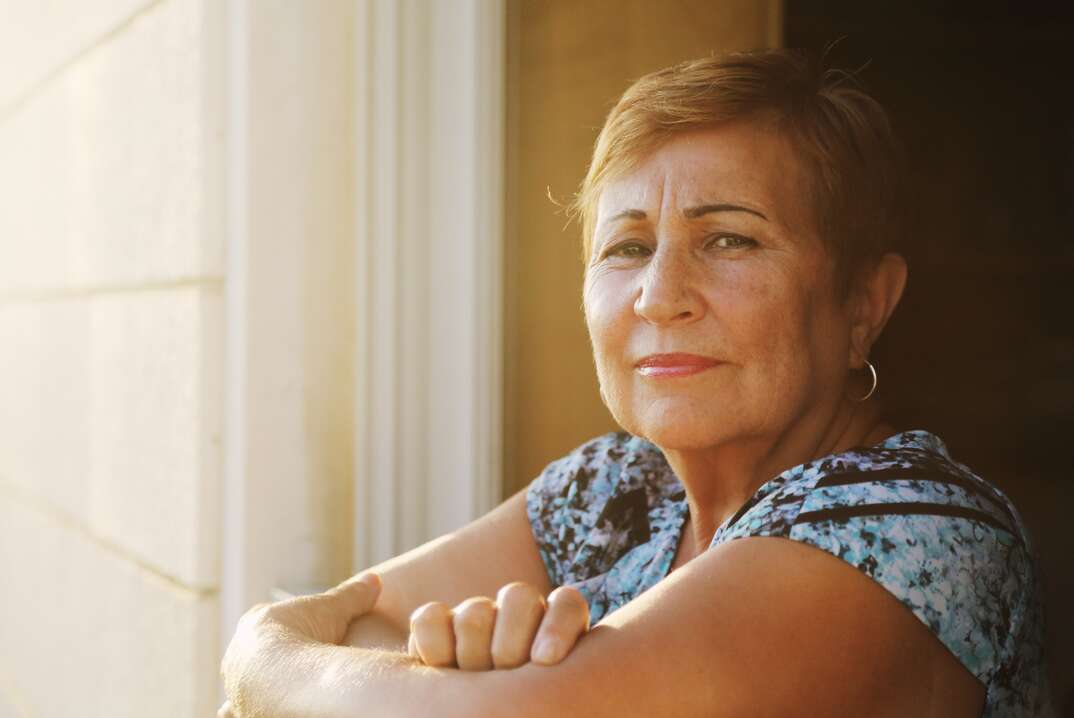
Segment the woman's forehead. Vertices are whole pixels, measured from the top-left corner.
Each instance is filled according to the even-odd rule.
[[[804,209],[802,201],[806,194],[799,178],[799,166],[793,149],[783,136],[762,125],[742,122],[677,135],[659,147],[629,172],[608,181],[600,195],[597,210],[597,225],[630,210],[642,210],[648,215],[663,208],[678,210],[716,202],[729,202],[753,208],[772,219],[789,220]]]

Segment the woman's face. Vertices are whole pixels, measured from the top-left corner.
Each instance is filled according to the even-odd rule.
[[[677,136],[651,154],[634,172],[609,182],[601,193],[584,291],[584,308],[603,396],[615,419],[627,430],[669,450],[714,447],[732,440],[777,439],[805,417],[821,421],[841,400],[849,364],[850,320],[834,289],[833,261],[821,242],[802,171],[790,142],[761,123],[737,122]]]

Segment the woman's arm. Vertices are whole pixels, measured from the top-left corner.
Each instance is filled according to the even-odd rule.
[[[553,589],[539,554],[526,511],[525,490],[512,496],[491,512],[460,529],[371,568],[381,579],[383,586],[380,597],[372,611],[352,623],[344,642],[352,647],[389,648],[406,652],[409,618],[416,608],[436,600],[451,606],[473,596],[494,597],[503,585],[517,581],[533,585],[544,597]]]
[[[381,582],[375,574],[367,573],[324,593],[253,607],[242,617],[222,662],[222,672],[229,699],[218,712],[218,718],[320,718],[334,715],[340,695],[360,689],[370,709],[361,711],[362,715],[395,715],[394,700],[401,678],[422,674],[423,667],[413,659],[396,651],[363,649],[340,645],[351,616],[362,616],[372,608],[380,592]],[[424,673],[432,679],[408,685],[407,701],[422,700],[423,693],[435,687],[436,674]]]
[[[319,684],[334,695],[330,715],[349,718],[376,716],[483,716],[619,718],[624,715],[723,716],[761,715],[978,716],[983,706],[984,689],[911,612],[876,583],[845,562],[815,548],[782,538],[743,538],[709,550],[595,627],[560,665],[545,667],[529,664],[515,670],[478,673],[426,668],[400,662],[378,664],[375,680],[368,680],[372,658],[331,648],[319,657],[329,678]]]
[[[319,715],[322,698],[339,692],[320,690],[335,675],[346,674],[351,682],[373,690],[370,675],[387,682],[405,665],[425,676],[422,664],[406,655],[410,614],[418,607],[437,600],[450,606],[474,596],[493,596],[506,584],[521,583],[540,600],[552,589],[526,516],[526,491],[520,491],[487,515],[457,531],[374,567],[380,597],[359,610],[343,609],[336,590],[279,604],[258,606],[245,614],[231,643],[222,668],[231,701],[220,711],[221,716],[261,715],[247,706],[259,706],[265,715]],[[562,633],[559,654],[546,662],[554,662],[571,646],[588,621],[584,601],[578,593],[573,600],[553,601],[539,634]],[[496,646],[511,648],[528,638],[510,627],[501,634],[504,616],[497,615],[495,640],[486,648],[495,655]],[[337,660],[347,667],[334,672],[322,670]],[[317,607],[317,620],[304,616],[305,610]],[[359,591],[353,578],[343,584]],[[297,708],[290,714],[287,705]]]

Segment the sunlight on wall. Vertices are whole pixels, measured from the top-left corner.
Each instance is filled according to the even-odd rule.
[[[216,501],[219,480],[222,245],[214,196],[221,137],[218,104],[210,81],[217,60],[205,29],[220,24],[209,3],[103,0],[91,3],[4,3],[0,35],[0,197],[0,558],[0,636],[0,690],[9,704],[29,715],[207,715],[213,709],[218,644]]]

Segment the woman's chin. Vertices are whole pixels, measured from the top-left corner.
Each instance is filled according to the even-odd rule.
[[[662,449],[669,450],[692,450],[708,448],[719,444],[736,433],[736,422],[726,411],[714,412],[711,405],[703,408],[689,405],[680,405],[676,402],[662,402],[647,406],[643,411],[629,412],[630,416],[619,420],[620,425],[630,433],[644,438]]]
[[[687,451],[707,449],[722,443],[723,437],[720,432],[700,430],[696,427],[677,429],[673,427],[659,427],[658,429],[640,434],[649,441],[663,450],[680,451]]]

